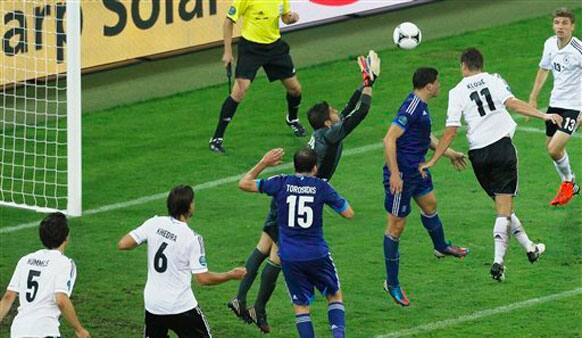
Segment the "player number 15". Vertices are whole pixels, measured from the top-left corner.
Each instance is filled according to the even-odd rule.
[[[288,227],[295,227],[295,220],[297,220],[297,224],[302,228],[306,229],[310,227],[313,223],[313,209],[307,204],[314,202],[314,196],[299,196],[291,195],[287,197],[286,203],[288,204]]]

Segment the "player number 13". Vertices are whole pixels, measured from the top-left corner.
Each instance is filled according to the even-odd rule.
[[[288,204],[288,227],[295,227],[295,222],[297,219],[297,224],[302,228],[308,229],[313,223],[313,209],[307,204],[314,202],[314,196],[299,196],[291,195],[287,197],[286,203]]]

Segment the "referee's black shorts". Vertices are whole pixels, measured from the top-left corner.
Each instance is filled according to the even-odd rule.
[[[270,44],[262,44],[249,41],[241,37],[238,43],[238,55],[235,76],[237,78],[247,79],[253,81],[259,68],[263,67],[270,82],[281,80],[293,77],[295,74],[295,70],[293,62],[289,52],[289,45],[284,41],[280,39]]]
[[[179,338],[212,338],[208,324],[204,315],[198,306],[190,310],[179,314],[165,315],[158,315],[150,313],[146,309],[145,318],[145,329],[144,338],[168,338],[168,331],[171,330],[175,332]]]
[[[563,119],[562,125],[559,126],[554,124],[550,121],[546,121],[546,136],[551,137],[559,130],[569,135],[573,134],[577,127],[577,120],[581,112],[575,110],[567,109],[552,107],[548,107],[546,114],[556,114],[560,115]]]
[[[517,151],[513,145],[510,137],[505,137],[484,148],[469,150],[469,157],[476,177],[482,187],[491,198],[498,194],[503,194],[516,195],[518,190],[518,164]]]

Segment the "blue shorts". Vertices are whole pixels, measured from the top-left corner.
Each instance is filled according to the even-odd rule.
[[[282,269],[291,299],[293,304],[306,306],[311,304],[315,297],[315,287],[324,296],[336,294],[340,289],[340,283],[336,269],[330,254],[329,256],[309,261],[281,261]]]
[[[414,172],[403,172],[403,189],[400,193],[392,194],[390,190],[390,172],[385,169],[384,174],[385,200],[384,205],[387,212],[398,217],[405,217],[411,212],[411,201],[412,197],[418,197],[423,196],[433,191],[433,187],[432,178],[429,171],[427,173],[427,177],[423,178],[418,171]]]

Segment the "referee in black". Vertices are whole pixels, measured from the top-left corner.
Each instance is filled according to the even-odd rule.
[[[279,28],[279,18],[287,25],[295,23],[299,20],[298,13],[290,11],[289,0],[271,0],[265,1],[235,0],[229,9],[223,26],[224,40],[224,52],[222,60],[226,67],[233,61],[232,44],[233,25],[242,17],[242,36],[238,43],[238,56],[235,73],[235,81],[231,93],[225,100],[222,106],[217,127],[215,132],[209,143],[210,150],[219,153],[224,153],[223,141],[225,130],[232,119],[239,104],[243,99],[259,68],[263,67],[270,82],[280,80],[285,87],[287,92],[288,113],[286,117],[286,123],[292,129],[295,136],[302,137],[306,134],[305,128],[300,123],[297,115],[301,100],[301,86],[296,76],[294,66],[289,51],[289,45],[282,40]]]

